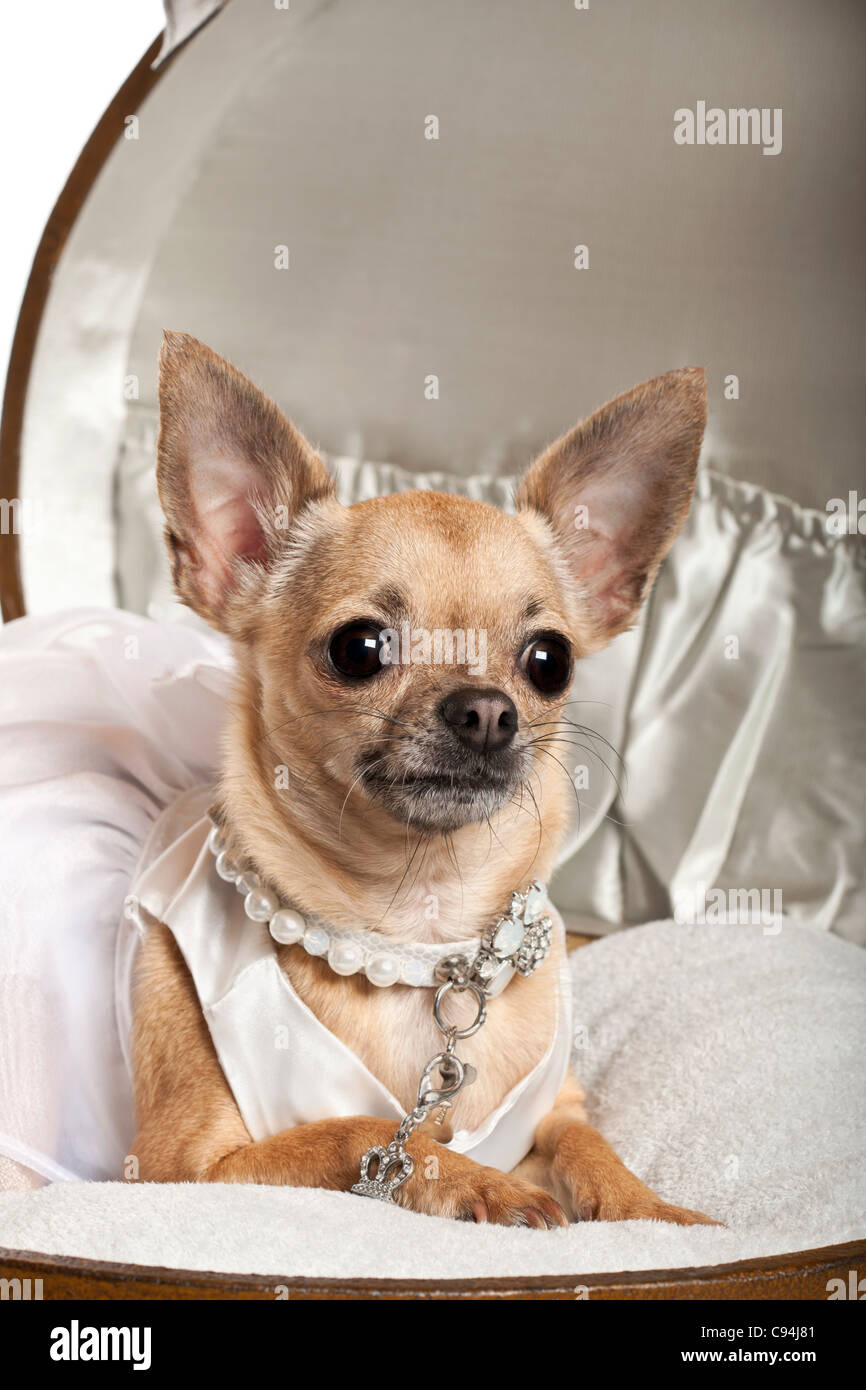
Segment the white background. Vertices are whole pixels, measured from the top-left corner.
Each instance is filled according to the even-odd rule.
[[[0,7],[0,52],[4,57],[0,97],[0,135],[5,209],[0,260],[0,381],[4,380],[17,316],[33,257],[49,214],[84,144],[109,102],[164,25],[161,0],[2,0]]]

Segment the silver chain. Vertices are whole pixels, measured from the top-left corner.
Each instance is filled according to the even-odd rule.
[[[394,1192],[414,1173],[414,1161],[404,1145],[415,1130],[438,1109],[439,1113],[433,1123],[441,1125],[459,1090],[474,1080],[475,1070],[456,1055],[456,1043],[477,1033],[487,1018],[487,999],[495,996],[515,972],[525,977],[533,974],[551,949],[552,918],[541,916],[545,897],[544,885],[535,881],[525,893],[513,893],[510,910],[488,930],[471,965],[465,956],[455,954],[441,959],[434,973],[439,983],[433,1002],[433,1018],[445,1040],[445,1048],[427,1062],[421,1077],[415,1106],[405,1115],[389,1145],[371,1148],[361,1158],[360,1179],[351,1189],[353,1193],[391,1202]],[[472,1024],[460,1030],[442,1018],[442,1002],[451,990],[457,993],[473,992],[478,1008]],[[438,1088],[431,1083],[435,1071],[440,1076]],[[375,1162],[375,1176],[370,1174]]]
[[[361,1159],[360,1181],[352,1187],[351,1192],[392,1202],[394,1193],[414,1172],[414,1161],[404,1147],[412,1133],[438,1109],[442,1112],[436,1123],[441,1123],[458,1092],[475,1078],[475,1070],[456,1055],[456,1042],[474,1035],[486,1020],[487,1002],[483,986],[470,973],[470,968],[464,957],[453,957],[441,963],[440,971],[447,976],[435,993],[432,1016],[446,1040],[445,1048],[428,1061],[420,1078],[416,1105],[405,1115],[389,1145],[368,1150]],[[453,990],[458,993],[472,991],[477,1003],[476,1017],[468,1027],[461,1029],[446,1023],[442,1017],[441,1006],[446,994]],[[437,1089],[431,1083],[434,1071],[439,1073],[440,1082]],[[370,1177],[370,1169],[375,1159],[378,1163],[376,1176]]]

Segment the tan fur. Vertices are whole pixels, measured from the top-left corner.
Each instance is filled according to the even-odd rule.
[[[338,504],[324,470],[302,437],[230,366],[184,335],[169,335],[162,357],[160,483],[179,592],[235,641],[240,675],[226,734],[220,797],[232,857],[255,868],[284,898],[339,925],[376,929],[396,941],[447,941],[483,933],[518,885],[549,875],[570,814],[572,789],[559,764],[530,743],[533,721],[556,721],[567,697],[543,697],[522,675],[519,654],[533,633],[566,633],[577,660],[624,626],[624,604],[635,608],[657,566],[687,507],[703,422],[703,401],[695,372],[673,373],[612,404],[612,413],[550,449],[527,475],[516,517],[473,501],[423,491],[375,499],[347,509]],[[347,1188],[356,1179],[362,1151],[393,1136],[393,1122],[367,1117],[320,1122],[252,1143],[225,1081],[189,976],[168,929],[156,926],[142,948],[136,992],[134,1058],[140,1174],[144,1179],[246,1181]],[[578,1086],[567,1084],[518,1172],[505,1176],[452,1152],[425,1133],[412,1138],[417,1171],[398,1194],[413,1209],[484,1220],[554,1224],[569,1216],[653,1215],[682,1222],[708,1219],[662,1203],[628,1171],[586,1121]],[[474,680],[503,692],[515,702],[530,772],[519,792],[487,818],[440,832],[399,819],[356,776],[360,752],[377,760],[398,778],[430,737],[442,696]],[[341,978],[298,948],[282,947],[279,961],[303,1001],[409,1108],[424,1064],[441,1044],[425,989],[377,989],[361,977]],[[473,1128],[547,1051],[557,1016],[553,960],[528,980],[518,978],[490,1005],[487,1024],[460,1048],[479,1076],[456,1100],[455,1124]],[[324,660],[329,633],[360,617],[397,627],[405,604],[413,627],[486,630],[489,662],[483,679],[464,668],[406,665],[364,685],[346,686]],[[651,521],[619,566],[601,492],[594,510],[605,535],[573,545],[563,537],[586,447],[594,480],[607,438],[621,453],[630,421],[652,455]],[[275,769],[290,769],[289,789],[279,789]]]

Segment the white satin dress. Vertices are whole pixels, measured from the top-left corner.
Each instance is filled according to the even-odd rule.
[[[129,1060],[130,994],[136,951],[151,915],[169,925],[190,969],[219,1059],[249,1132],[255,1140],[306,1121],[352,1114],[379,1114],[398,1123],[404,1110],[377,1077],[308,1010],[280,969],[267,926],[247,919],[240,895],[217,875],[206,842],[218,755],[218,738],[232,677],[230,651],[220,637],[193,627],[158,623],[124,612],[100,610],[57,617],[23,619],[0,630],[0,1151],[45,1180],[118,1178],[135,1133]],[[562,953],[557,1031],[544,1057],[474,1132],[456,1131],[450,1147],[507,1171],[528,1151],[537,1121],[549,1109],[567,1071],[571,1047],[571,985]]]

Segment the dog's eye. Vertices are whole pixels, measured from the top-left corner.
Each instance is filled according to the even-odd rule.
[[[570,682],[572,673],[572,659],[571,652],[566,642],[554,636],[542,636],[536,638],[525,648],[521,658],[521,667],[529,680],[543,695],[554,696],[563,692]]]
[[[342,627],[332,636],[329,646],[329,657],[336,670],[346,677],[357,679],[367,679],[375,675],[383,668],[382,653],[382,638],[379,629],[366,622],[353,622]]]

